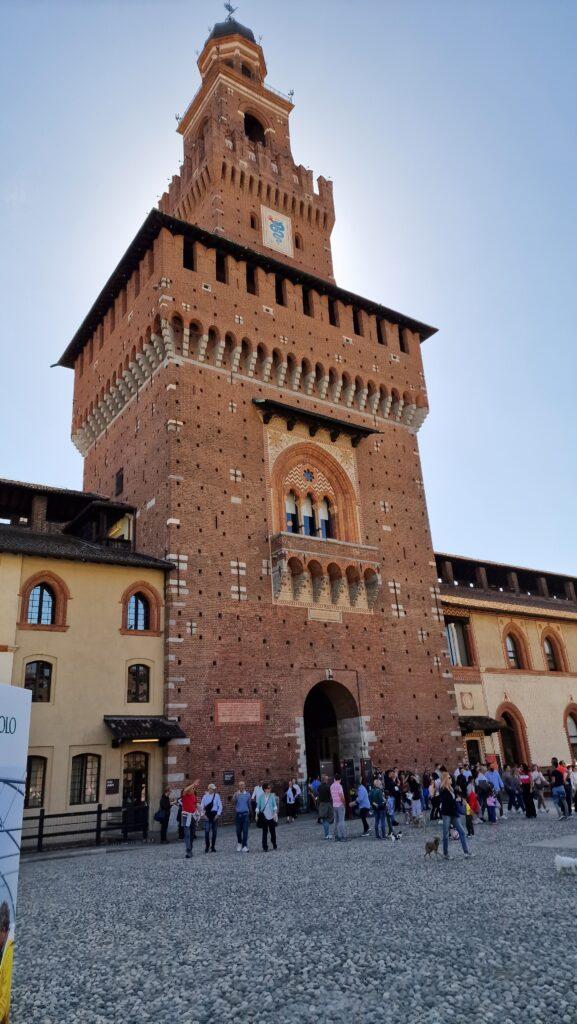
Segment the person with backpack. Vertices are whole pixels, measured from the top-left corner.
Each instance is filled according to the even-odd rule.
[[[268,852],[268,837],[270,834],[273,850],[277,851],[276,827],[278,820],[278,816],[279,804],[278,799],[272,791],[270,783],[264,782],[262,786],[262,791],[257,798],[256,817],[257,826],[262,829],[262,846],[263,852]]]
[[[217,791],[217,787],[214,783],[210,783],[207,787],[200,804],[200,808],[201,816],[205,817],[204,827],[205,841],[205,853],[212,852],[216,852],[217,820],[222,813],[223,808],[221,799]]]
[[[480,819],[484,822],[487,809],[487,797],[493,792],[493,788],[486,776],[482,766],[480,766],[475,778],[475,786],[480,806]]]

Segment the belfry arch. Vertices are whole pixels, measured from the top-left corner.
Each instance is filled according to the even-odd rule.
[[[311,777],[319,772],[322,764],[327,766],[330,762],[334,771],[338,770],[342,761],[348,759],[358,759],[365,756],[362,723],[358,702],[349,689],[338,681],[326,680],[318,683],[311,688],[305,699],[303,712],[307,773]]]

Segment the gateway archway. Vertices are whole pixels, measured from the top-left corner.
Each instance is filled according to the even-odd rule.
[[[307,774],[312,777],[331,764],[333,770],[337,770],[343,760],[362,757],[362,725],[357,702],[348,689],[340,683],[332,681],[324,681],[317,684],[309,691],[304,704],[304,723],[307,769]]]
[[[497,716],[503,723],[499,731],[504,763],[511,765],[518,765],[522,763],[530,764],[530,758],[525,727],[521,714],[512,704],[502,705],[498,710]]]

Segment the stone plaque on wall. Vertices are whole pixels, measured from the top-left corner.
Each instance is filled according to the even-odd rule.
[[[262,720],[262,702],[259,700],[217,700],[215,707],[215,721],[218,726],[229,725],[241,725],[260,724]]]

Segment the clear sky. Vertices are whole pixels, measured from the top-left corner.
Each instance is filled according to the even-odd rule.
[[[576,287],[577,141],[576,2],[536,0],[436,0],[243,0],[236,16],[262,37],[271,86],[296,92],[291,135],[295,159],[334,180],[337,221],[332,241],[338,284],[437,326],[440,332],[423,345],[431,412],[419,434],[434,542],[436,549],[577,574],[575,441],[577,432],[576,371],[573,306]],[[0,163],[1,265],[3,301],[0,476],[81,487],[82,461],[69,440],[72,371],[51,369],[179,162],[181,145],[174,116],[185,109],[199,83],[195,54],[224,10],[216,0],[0,0],[0,67],[2,159]]]

